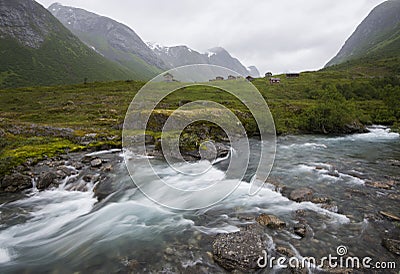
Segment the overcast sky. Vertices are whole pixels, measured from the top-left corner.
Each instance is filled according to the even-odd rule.
[[[268,70],[275,73],[284,72],[297,72],[322,68],[338,51],[349,36],[374,7],[385,0],[255,0],[251,1],[237,0],[121,0],[57,0],[64,5],[79,7],[112,18],[131,27],[144,41],[156,42],[166,46],[181,45],[186,45],[201,52],[216,46],[220,46],[226,49],[246,66],[256,65],[262,75]],[[47,8],[54,0],[37,0]]]

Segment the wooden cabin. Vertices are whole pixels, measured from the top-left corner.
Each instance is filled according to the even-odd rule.
[[[269,80],[270,84],[279,84],[281,80],[280,78],[270,78]]]

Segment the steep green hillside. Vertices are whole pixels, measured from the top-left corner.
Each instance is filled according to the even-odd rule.
[[[397,55],[400,53],[400,48],[395,49],[391,44],[396,42],[399,37],[400,25],[400,1],[396,0],[389,0],[375,7],[370,13],[360,24],[354,32],[348,39],[340,51],[333,59],[328,62],[326,66],[329,66],[343,63],[347,61],[357,59],[369,55],[373,56],[377,54],[381,54],[384,51],[386,51],[385,57]],[[386,47],[392,50],[386,50]]]
[[[104,58],[85,45],[68,30],[42,6],[31,0],[19,0],[15,1],[0,1],[0,15],[2,19],[0,23],[0,88],[25,86],[81,83],[85,81],[98,81],[131,79],[137,76],[127,69]]]

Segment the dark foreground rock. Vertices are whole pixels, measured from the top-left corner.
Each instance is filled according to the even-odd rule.
[[[100,201],[104,200],[106,198],[114,192],[115,192],[115,190],[113,186],[111,181],[106,178],[102,178],[96,185],[93,190],[94,194],[95,197]]]
[[[238,270],[247,272],[251,271],[255,271],[259,269],[257,261],[263,254],[263,250],[267,250],[266,242],[263,235],[262,230],[258,225],[254,226],[254,225],[245,228],[238,232],[223,234],[218,234],[215,238],[212,245],[213,251],[213,258],[218,264],[229,271]]]
[[[57,180],[57,176],[56,174],[52,172],[49,172],[44,174],[38,179],[36,187],[40,190],[44,190],[53,185],[54,186],[58,184]]]
[[[14,173],[10,175],[6,175],[1,182],[1,186],[0,189],[4,192],[16,192],[31,188],[32,186],[32,178],[26,175],[24,175],[20,173]]]

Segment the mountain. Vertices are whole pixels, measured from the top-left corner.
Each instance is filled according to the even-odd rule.
[[[260,73],[258,69],[254,66],[250,66],[248,67],[247,68],[247,69],[249,73],[249,75],[253,77],[258,78],[260,77]]]
[[[400,0],[392,0],[384,2],[373,9],[369,14],[356,29],[352,35],[348,39],[335,57],[327,63],[327,67],[351,61],[357,60],[361,58],[366,62],[366,59],[375,64],[378,60],[387,59],[397,59],[400,55]]]
[[[54,3],[47,9],[66,27],[86,44],[93,49],[108,59],[117,62],[123,66],[134,72],[137,78],[148,79],[168,68],[165,64],[141,39],[131,28],[112,19],[78,8],[64,6],[58,3]]]
[[[104,58],[85,45],[59,22],[52,14],[39,4],[32,0],[0,0],[0,88],[24,86],[80,83],[86,80],[91,81],[99,80],[103,81],[107,80],[128,79],[132,78],[132,72]]]
[[[208,64],[222,66],[228,68],[245,76],[251,75],[255,77],[259,77],[259,73],[257,69],[253,66],[248,69],[237,59],[233,57],[222,47],[218,47],[210,49],[205,53],[200,53],[184,45],[168,47],[164,46],[154,43],[148,43],[149,47],[153,50],[155,54],[159,56],[168,66],[172,68],[186,65],[197,64]]]

